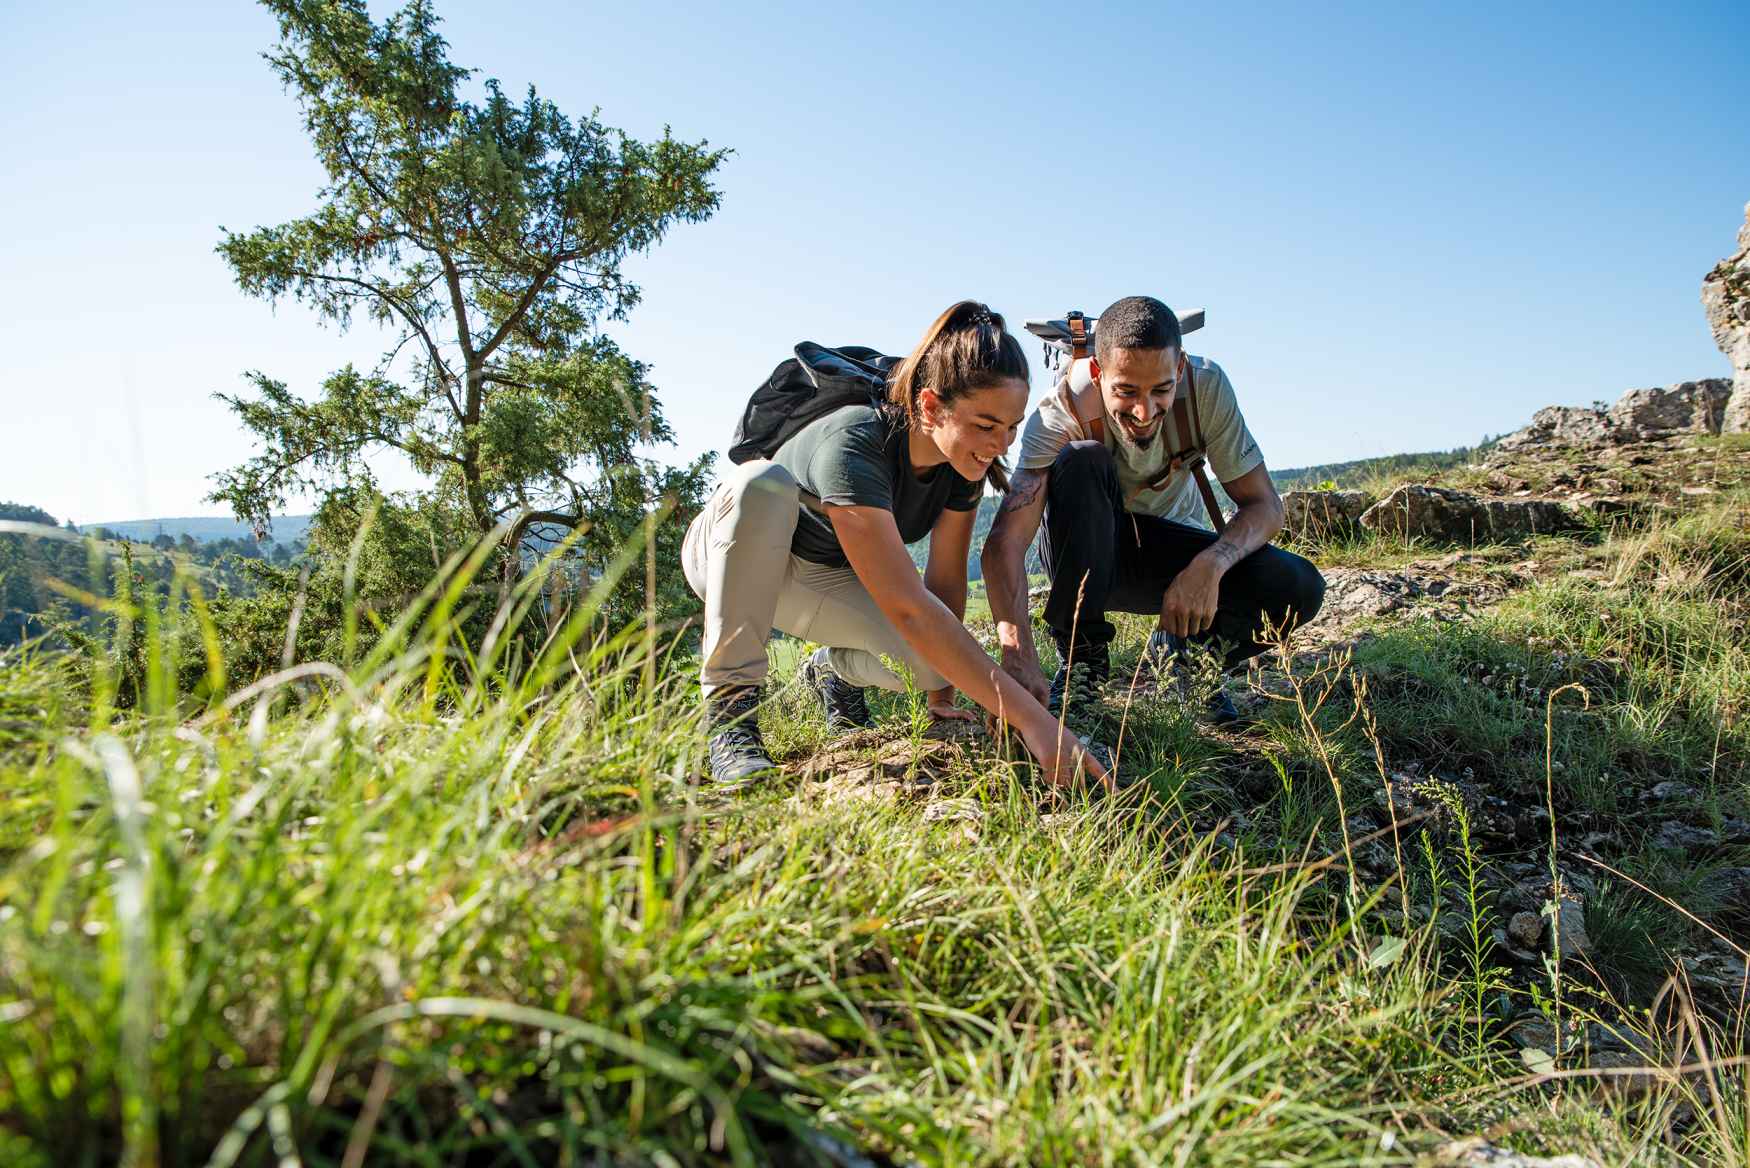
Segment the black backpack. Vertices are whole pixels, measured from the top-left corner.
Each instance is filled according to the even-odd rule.
[[[794,346],[795,356],[779,364],[767,380],[754,391],[739,421],[727,456],[734,464],[772,456],[788,439],[810,423],[838,409],[852,405],[878,405],[885,400],[888,376],[903,360],[863,346],[848,346],[832,349],[807,340]]]

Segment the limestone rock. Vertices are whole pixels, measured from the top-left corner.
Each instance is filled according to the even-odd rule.
[[[1576,1154],[1547,1157],[1519,1153],[1499,1146],[1480,1138],[1449,1142],[1436,1150],[1436,1163],[1444,1168],[1602,1168],[1595,1159]]]
[[[1642,797],[1649,800],[1663,802],[1667,801],[1692,802],[1700,798],[1701,792],[1694,787],[1676,780],[1663,780],[1652,786]]]
[[[1630,390],[1605,412],[1620,441],[1644,441],[1682,433],[1716,434],[1720,432],[1727,400],[1731,393],[1731,383],[1722,377],[1682,382],[1668,387]]]
[[[1552,406],[1539,410],[1527,426],[1499,440],[1497,448],[1508,453],[1549,446],[1592,448],[1649,441],[1681,434],[1718,434],[1724,425],[1733,391],[1733,382],[1721,377],[1680,382],[1669,386],[1628,390],[1609,408]]]
[[[1405,572],[1341,567],[1323,569],[1327,589],[1319,615],[1309,628],[1332,631],[1344,629],[1355,621],[1383,616],[1413,606],[1421,607],[1444,619],[1456,619],[1469,608],[1494,602],[1504,594],[1504,586],[1496,581],[1481,579],[1455,579],[1437,570],[1424,571],[1413,565]]]
[[[1715,341],[1733,367],[1732,391],[1723,412],[1722,430],[1729,433],[1750,432],[1750,205],[1746,205],[1746,224],[1739,230],[1737,251],[1724,259],[1709,272],[1702,282],[1701,298]]]
[[[1484,498],[1452,489],[1421,485],[1403,485],[1362,514],[1360,523],[1370,529],[1409,538],[1428,538],[1469,543],[1566,529],[1576,524],[1575,513],[1557,501],[1542,499],[1512,499]]]
[[[1402,573],[1362,569],[1339,569],[1325,569],[1326,595],[1319,616],[1320,621],[1345,624],[1354,619],[1381,616],[1405,607],[1426,594],[1420,581]]]
[[[1681,958],[1682,962],[1691,982],[1724,992],[1731,997],[1750,991],[1750,971],[1741,957],[1730,951],[1711,951]]]
[[[1563,898],[1557,910],[1553,940],[1558,941],[1560,956],[1565,960],[1584,956],[1591,949],[1591,942],[1585,926],[1583,901],[1570,896]]]
[[[1719,834],[1711,829],[1694,827],[1677,821],[1669,821],[1662,824],[1650,843],[1654,848],[1669,851],[1686,851],[1703,850],[1717,846],[1720,842]]]
[[[1297,536],[1324,537],[1354,529],[1363,513],[1375,500],[1365,492],[1354,490],[1291,490],[1281,494],[1285,514],[1284,533]]]
[[[1549,406],[1537,411],[1529,425],[1499,440],[1497,445],[1500,450],[1515,451],[1529,447],[1550,445],[1587,447],[1606,445],[1619,440],[1610,420],[1602,410],[1584,407]]]

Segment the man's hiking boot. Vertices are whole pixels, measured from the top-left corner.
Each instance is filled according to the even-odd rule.
[[[1240,720],[1240,714],[1226,691],[1221,671],[1199,670],[1198,650],[1182,637],[1157,629],[1151,634],[1144,651],[1139,683],[1152,685],[1157,692],[1177,691],[1187,702],[1196,702],[1197,690],[1203,690],[1201,707],[1213,725],[1224,726]]]
[[[741,686],[717,691],[707,696],[708,752],[710,776],[715,784],[734,786],[779,770],[766,753],[756,716],[762,695],[758,686]]]
[[[873,721],[863,688],[855,686],[841,678],[831,666],[827,647],[817,648],[804,662],[801,671],[804,680],[820,699],[824,707],[829,732],[846,733],[872,725]]]
[[[1059,646],[1060,664],[1050,685],[1047,709],[1052,713],[1068,720],[1097,713],[1102,691],[1107,683],[1110,671],[1107,646],[1083,647],[1071,653],[1067,646]]]

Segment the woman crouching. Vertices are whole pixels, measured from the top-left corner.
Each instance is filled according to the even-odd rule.
[[[971,537],[984,481],[1006,489],[1001,460],[1025,415],[1028,393],[1026,355],[999,315],[971,300],[956,303],[934,321],[915,350],[893,371],[884,403],[840,407],[800,429],[766,459],[733,466],[687,532],[683,555],[688,583],[705,602],[702,680],[710,726],[709,761],[713,780],[736,784],[773,769],[755,720],[768,667],[766,642],[773,627],[824,646],[804,663],[804,677],[820,695],[834,730],[869,724],[865,687],[904,692],[905,684],[881,659],[882,654],[906,663],[935,717],[970,717],[953,704],[956,689],[1013,727],[1053,782],[1070,783],[1081,766],[1101,780],[1106,772],[1036,699],[994,663],[963,625]],[[905,544],[930,536],[928,563],[921,580]]]

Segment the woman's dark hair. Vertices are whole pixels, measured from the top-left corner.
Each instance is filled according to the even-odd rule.
[[[927,329],[920,343],[891,374],[888,389],[888,405],[905,418],[908,428],[918,420],[918,393],[925,387],[932,388],[945,405],[969,393],[1010,380],[1028,381],[1028,360],[1018,340],[1007,332],[1003,317],[978,300],[963,300],[946,309]],[[987,471],[987,480],[1000,491],[1007,491],[1008,481],[1006,470],[999,459]]]

